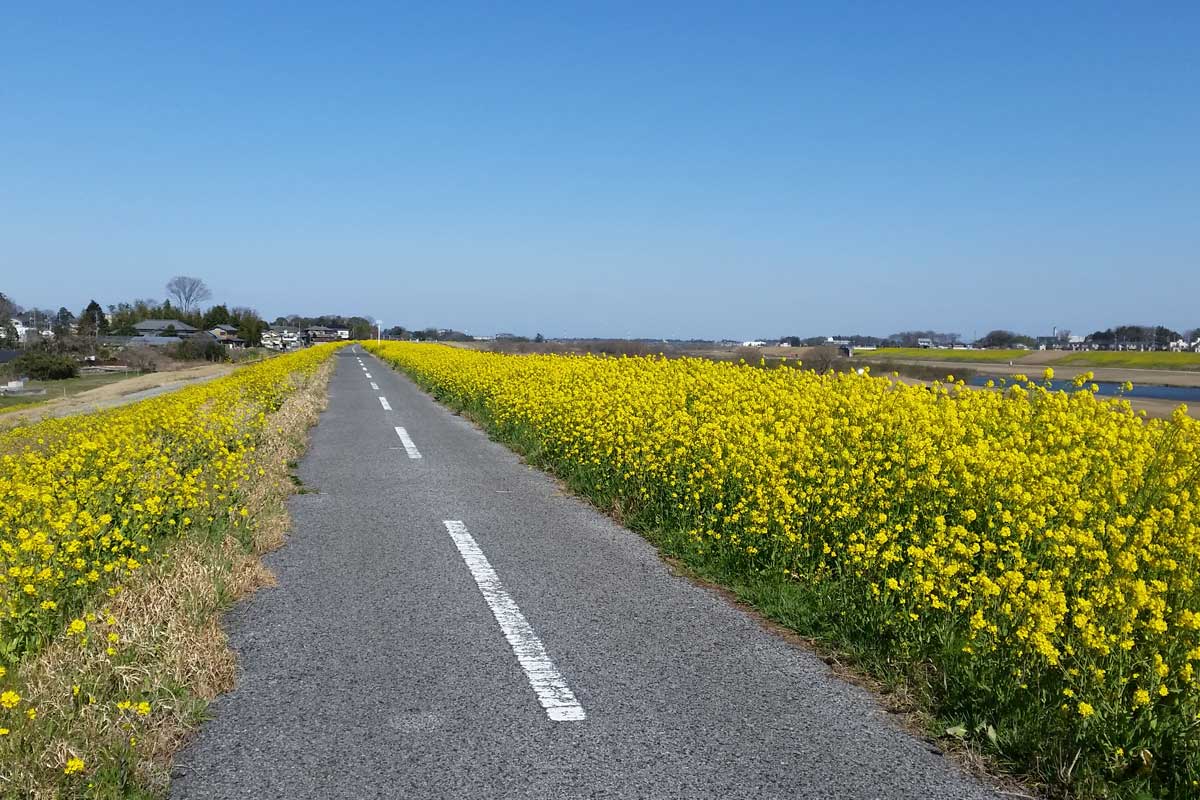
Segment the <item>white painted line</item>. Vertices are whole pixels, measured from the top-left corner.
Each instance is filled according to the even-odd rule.
[[[371,379],[372,377],[370,373],[365,373],[365,377],[368,379]]]
[[[461,521],[448,520],[444,524],[518,660],[548,717],[553,721],[577,721],[586,719],[584,710],[546,652],[545,647],[506,590],[486,557]]]
[[[373,390],[377,390],[379,389],[378,385],[374,382],[371,382],[370,385]]]
[[[418,459],[422,458],[420,453],[415,444],[405,429],[405,428],[397,426],[395,430],[400,439],[405,450],[410,459]]]
[[[392,409],[388,402],[386,398],[382,396],[378,398],[384,410],[391,411]]]

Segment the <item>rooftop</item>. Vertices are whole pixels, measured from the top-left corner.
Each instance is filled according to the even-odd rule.
[[[185,333],[197,331],[195,327],[179,320],[169,319],[147,319],[134,324],[132,327],[140,332],[161,332],[172,326],[178,332]]]

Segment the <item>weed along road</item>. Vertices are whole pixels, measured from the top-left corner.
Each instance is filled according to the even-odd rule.
[[[226,621],[242,668],[237,687],[210,707],[211,717],[178,759],[172,793],[177,798],[577,798],[985,798],[995,794],[897,723],[867,692],[834,676],[821,658],[774,635],[720,596],[672,573],[648,543],[579,501],[360,348],[339,351],[330,399],[297,474],[306,489],[292,499],[292,533],[287,545],[266,558],[279,583],[233,608]]]

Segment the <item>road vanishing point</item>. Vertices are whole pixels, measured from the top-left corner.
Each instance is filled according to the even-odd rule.
[[[424,394],[411,381],[355,346],[339,350],[328,403],[298,472],[309,491],[291,498],[292,532],[287,544],[265,558],[279,582],[237,605],[225,620],[241,666],[237,687],[210,706],[210,718],[177,759],[171,795],[177,798],[532,798],[995,798],[999,795],[901,725],[867,691],[838,678],[818,656],[772,633],[715,592],[674,574],[646,541],[564,491],[557,483]]]

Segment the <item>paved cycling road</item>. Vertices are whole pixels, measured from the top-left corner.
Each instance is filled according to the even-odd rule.
[[[328,403],[299,474],[314,492],[292,498],[293,532],[286,546],[266,557],[279,582],[242,603],[226,619],[242,670],[237,688],[211,706],[213,717],[179,758],[172,796],[185,798],[981,798],[996,795],[896,725],[867,692],[836,678],[819,658],[772,635],[721,597],[671,574],[648,544],[575,498],[356,346],[339,351]]]

